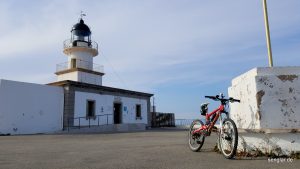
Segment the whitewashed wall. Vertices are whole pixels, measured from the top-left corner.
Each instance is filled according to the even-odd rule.
[[[45,85],[36,84],[20,82],[5,80],[0,80],[0,133],[5,134],[9,133],[12,134],[24,134],[45,133],[58,131],[62,129],[62,125],[63,105],[64,101],[63,90],[61,87],[57,87]]]
[[[61,74],[57,76],[57,81],[71,80],[74,81],[82,82],[92,84],[98,85],[102,85],[102,76],[100,75],[93,74],[79,71],[75,71],[73,72],[72,72]]]
[[[83,51],[75,51],[77,52],[72,52],[72,54],[68,57],[68,61],[71,62],[71,59],[74,58],[78,60],[85,61],[92,64],[93,62],[93,57],[89,52]],[[85,67],[88,68],[90,67]],[[70,66],[69,68],[71,68]]]
[[[271,68],[255,68],[239,76],[232,80],[232,84],[228,90],[229,96],[242,100],[241,103],[235,103],[231,104],[230,116],[236,123],[239,129],[239,139],[238,152],[243,154],[245,153],[256,154],[260,152],[267,154],[284,155],[290,155],[294,152],[299,152],[300,150],[300,96],[300,67],[275,67]]]
[[[61,74],[57,76],[57,81],[62,81],[67,80],[78,81],[78,72],[74,71],[75,72],[72,72]]]
[[[98,85],[102,85],[102,76],[94,74],[83,72],[78,72],[78,79],[77,81],[86,83]]]
[[[86,115],[86,104],[87,100],[95,100],[95,111],[96,115],[107,114],[112,114],[111,116],[109,116],[108,122],[109,124],[113,124],[113,107],[115,101],[122,104],[122,123],[140,123],[147,124],[147,101],[143,99],[138,99],[126,97],[122,97],[107,95],[97,94],[93,93],[79,92],[75,92],[75,100],[74,117],[85,117]],[[136,104],[140,104],[141,106],[141,113],[142,119],[136,119],[136,109],[135,111]],[[80,119],[82,120],[80,121],[81,125],[88,125],[88,120],[84,119]],[[97,125],[98,123],[98,119],[93,120],[91,119],[90,121],[91,125]],[[100,124],[106,124],[106,116],[102,118],[100,118]],[[74,120],[74,125],[78,125],[78,120]]]
[[[276,67],[272,68],[255,68],[232,80],[232,85],[228,90],[229,96],[242,100],[241,103],[237,103],[231,104],[231,117],[237,123],[237,127],[243,129],[300,129],[300,67]]]

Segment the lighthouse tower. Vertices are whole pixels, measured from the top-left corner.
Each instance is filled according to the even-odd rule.
[[[64,63],[58,64],[56,68],[57,81],[63,81],[68,80],[86,83],[97,85],[102,85],[102,76],[104,75],[103,70],[103,66],[97,65],[93,63],[93,58],[98,55],[98,44],[91,40],[91,33],[90,28],[86,25],[82,17],[78,20],[80,21],[74,25],[71,30],[71,38],[64,41],[63,51],[68,57],[68,61]]]

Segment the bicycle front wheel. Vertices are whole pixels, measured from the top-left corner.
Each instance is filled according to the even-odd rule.
[[[219,133],[219,143],[220,151],[221,151],[225,158],[230,159],[234,157],[236,153],[237,149],[238,141],[238,133],[237,128],[233,120],[229,118],[228,118],[223,121],[223,125]]]
[[[202,121],[200,120],[194,120],[190,126],[190,128],[188,136],[188,141],[189,147],[192,151],[196,152],[200,150],[203,145],[205,140],[205,136],[203,134],[199,133],[197,133],[193,134],[193,131],[200,128],[204,125]]]

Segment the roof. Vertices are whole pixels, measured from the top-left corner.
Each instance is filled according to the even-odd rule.
[[[80,19],[79,23],[75,24],[72,29],[71,32],[78,36],[89,36],[91,33],[90,28],[86,25],[82,19]]]
[[[80,82],[73,81],[67,80],[63,80],[65,81],[61,81],[47,84],[47,85],[58,86],[71,86],[83,88],[89,89],[93,89],[105,92],[120,93],[137,96],[148,97],[152,97],[154,94],[147,93],[135,91],[123,89],[110,87],[97,85]]]

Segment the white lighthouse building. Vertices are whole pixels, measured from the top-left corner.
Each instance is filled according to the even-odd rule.
[[[0,134],[23,134],[46,133],[58,132],[66,129],[87,131],[91,128],[93,132],[106,130],[113,131],[143,130],[151,124],[150,105],[150,99],[153,94],[104,86],[102,83],[102,78],[104,74],[102,66],[93,63],[93,58],[98,55],[98,44],[92,40],[90,28],[85,23],[81,17],[78,22],[71,28],[71,38],[63,42],[63,53],[68,57],[66,62],[57,65],[56,69],[57,81],[46,85],[20,82],[0,79]]]
[[[93,58],[98,55],[98,44],[91,40],[91,33],[90,29],[84,22],[82,17],[79,22],[72,27],[71,34],[71,38],[64,41],[64,48],[63,52],[68,56],[68,61],[64,63],[57,65],[57,71],[56,73],[58,81],[69,80],[82,82],[92,84],[98,85],[102,85],[102,76],[104,75],[103,70],[103,66],[97,65],[93,63]]]

